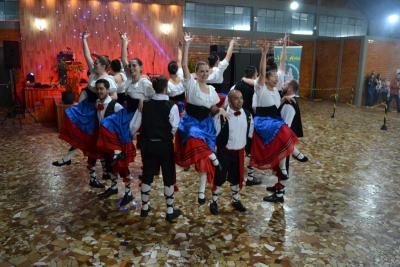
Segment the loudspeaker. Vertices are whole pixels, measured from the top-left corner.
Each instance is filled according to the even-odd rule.
[[[4,64],[6,69],[20,68],[20,49],[19,42],[15,41],[4,41],[3,44],[4,44],[3,48],[4,54]]]
[[[225,46],[223,45],[210,45],[210,54],[217,54],[220,60],[223,60],[225,56],[226,52],[225,54]]]

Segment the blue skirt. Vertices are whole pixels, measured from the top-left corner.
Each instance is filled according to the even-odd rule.
[[[181,142],[185,143],[190,137],[202,140],[202,141],[206,142],[211,151],[215,152],[216,134],[214,123],[212,117],[208,117],[201,121],[198,120],[186,114],[180,121],[178,129],[180,133]]]
[[[121,110],[107,117],[101,121],[101,126],[105,128],[110,132],[116,135],[116,136],[121,143],[127,144],[132,142],[133,137],[130,131],[129,125],[135,113],[136,112],[130,112],[126,109],[121,109]]]
[[[255,116],[254,119],[254,128],[261,138],[263,140],[264,144],[268,144],[272,142],[272,141],[278,133],[282,126],[285,125],[284,121],[281,119],[269,117]]]
[[[98,127],[98,123],[97,112],[96,108],[95,103],[89,101],[86,99],[81,102],[66,109],[65,113],[69,120],[83,132],[87,134],[93,134],[94,130]]]

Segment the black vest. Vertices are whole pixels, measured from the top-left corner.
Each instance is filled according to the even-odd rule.
[[[182,92],[184,93],[171,97],[168,98],[172,101],[184,101],[185,99],[185,92]]]
[[[256,112],[255,116],[266,117],[279,118],[281,117],[277,107],[274,104],[273,106],[265,107],[258,107],[256,108]]]
[[[154,100],[144,101],[143,109],[142,124],[142,129],[141,136],[145,142],[145,140],[158,140],[166,142],[167,141],[172,141],[173,136],[171,132],[172,127],[169,121],[169,117],[173,104],[166,100]]]
[[[199,106],[188,103],[187,102],[186,109],[186,113],[190,116],[195,118],[200,121],[201,121],[210,116],[211,109],[210,111],[210,109],[203,106]]]
[[[253,115],[254,115],[254,112],[252,108],[252,104],[254,92],[254,87],[249,85],[243,81],[238,81],[240,82],[237,82],[234,89],[239,91],[242,93],[243,99],[243,109],[248,111],[249,112]]]
[[[113,100],[109,103],[108,104],[104,114],[104,118],[105,118],[113,114],[114,112],[115,114],[115,106],[117,102],[114,100]]]
[[[140,100],[138,99],[134,99],[128,96],[127,96],[125,100],[126,100],[126,108],[128,111],[129,112],[133,112],[137,110],[139,103]]]
[[[223,120],[222,115],[220,119],[221,124],[221,128],[220,132],[217,137],[216,142],[218,148],[223,148],[227,145],[229,137],[229,124],[228,120]],[[251,113],[244,109],[247,121],[247,126],[246,137],[248,137],[249,132],[250,128],[251,118]],[[246,138],[246,143],[248,140],[248,138]]]
[[[292,105],[295,110],[295,115],[294,117],[290,128],[291,128],[293,132],[298,136],[296,137],[303,137],[303,129],[301,120],[301,116],[299,107],[297,101],[294,103],[289,102],[285,101],[287,102],[282,103],[280,107],[279,108],[279,113],[280,113],[284,105],[287,104]]]

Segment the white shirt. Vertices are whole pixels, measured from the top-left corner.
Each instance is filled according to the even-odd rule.
[[[228,120],[229,132],[228,142],[227,143],[226,148],[232,150],[237,150],[242,149],[245,147],[247,140],[246,134],[247,132],[247,121],[246,114],[243,109],[240,109],[241,114],[237,116],[233,115],[235,111],[228,107],[227,110],[228,114],[230,115]],[[217,135],[221,132],[221,120],[219,115],[214,117],[214,124],[216,131]],[[253,134],[254,128],[253,118],[251,117],[250,127],[248,137],[252,138]]]
[[[117,92],[118,94],[123,93],[124,93],[126,88],[125,84],[127,80],[127,78],[126,74],[122,71],[118,74],[120,74],[122,79],[122,82],[119,86],[117,83]]]
[[[229,65],[229,62],[225,59],[221,61],[220,61],[217,67],[213,67],[212,69],[212,73],[209,76],[207,80],[207,83],[223,84],[223,74],[226,69]]]
[[[131,98],[135,99],[146,100],[151,98],[155,93],[154,89],[153,89],[151,81],[148,78],[142,77],[137,81],[135,82],[130,78],[125,82],[125,86],[126,94],[130,96]]]
[[[183,71],[182,67],[181,69],[180,67],[177,72],[177,75],[180,80],[181,81],[177,84],[176,84],[170,79],[168,82],[168,94],[170,97],[174,97],[180,95],[185,92],[185,89],[182,82],[184,78]]]
[[[282,91],[284,86],[285,78],[285,73],[281,70],[279,68],[277,72],[278,80],[276,87],[279,90],[277,91]]]
[[[98,120],[100,123],[104,118],[104,116],[108,105],[112,100],[113,99],[109,96],[107,96],[103,102],[99,99],[97,99],[96,104],[96,108],[97,106],[97,105],[102,103],[103,105],[104,106],[103,110],[97,110],[97,114]],[[114,110],[114,112],[117,112],[123,108],[119,103],[115,103]]]
[[[89,75],[88,89],[97,94],[95,86],[96,81],[100,79],[104,79],[108,81],[110,85],[109,92],[110,94],[116,92],[117,88],[117,85],[115,81],[113,76],[109,75],[99,78],[98,77],[95,73],[93,73]],[[79,102],[81,102],[87,98],[88,96],[86,92],[87,91],[82,91],[82,93],[80,95]]]
[[[281,116],[285,123],[286,123],[290,128],[293,121],[294,117],[296,113],[296,112],[293,106],[289,104],[284,104],[281,110]],[[292,96],[288,96],[293,98],[295,97],[293,94]]]
[[[220,100],[218,95],[216,92],[214,87],[210,85],[208,85],[209,90],[208,94],[203,92],[200,90],[198,82],[190,74],[190,78],[188,79],[183,80],[183,84],[185,89],[186,97],[187,102],[191,104],[199,106],[203,106],[207,108],[211,108],[212,106],[217,104]]]
[[[177,130],[179,123],[180,119],[178,107],[174,104],[171,109],[169,115],[169,121],[172,127],[171,132],[174,135]],[[133,136],[135,132],[137,132],[141,125],[142,121],[142,113],[138,111],[137,111],[132,119],[130,123],[130,130]],[[169,100],[169,99],[168,95],[160,94],[156,94],[151,98],[154,100]]]
[[[266,85],[265,84],[261,86],[258,83],[258,78],[255,82],[255,87],[254,85],[255,92],[253,96],[253,103],[252,105],[254,110],[257,107],[267,107],[275,105],[278,109],[281,103],[281,98],[278,90],[275,86],[272,91],[268,89]]]

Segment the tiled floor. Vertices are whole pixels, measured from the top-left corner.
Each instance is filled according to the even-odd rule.
[[[97,198],[98,191],[89,189],[84,157],[80,154],[75,157],[72,165],[58,168],[52,166],[51,162],[63,155],[68,146],[59,140],[54,129],[31,123],[24,123],[22,129],[8,121],[0,130],[0,266],[75,266],[79,265],[114,266],[162,266],[166,265],[195,266],[199,265],[216,266],[400,266],[400,115],[394,112],[388,115],[388,131],[380,131],[384,115],[380,109],[358,109],[345,105],[339,105],[336,119],[330,119],[331,105],[327,103],[301,102],[305,133],[300,145],[303,151],[310,159],[309,163],[292,162],[292,172],[283,205],[263,202],[262,197],[266,195],[265,186],[245,187],[242,192],[242,201],[249,210],[244,214],[236,213],[229,205],[229,185],[225,184],[225,190],[219,200],[221,213],[212,217],[206,205],[199,208],[197,202],[197,176],[193,171],[177,173],[180,189],[176,196],[176,203],[185,213],[173,226],[164,220],[165,205],[161,179],[156,179],[151,195],[153,210],[145,221],[139,215],[140,207],[123,212],[117,208],[116,198],[102,201]],[[259,174],[265,184],[272,184],[274,179],[269,172]],[[139,157],[132,169],[137,177],[139,170]],[[135,196],[140,201],[136,179]]]

